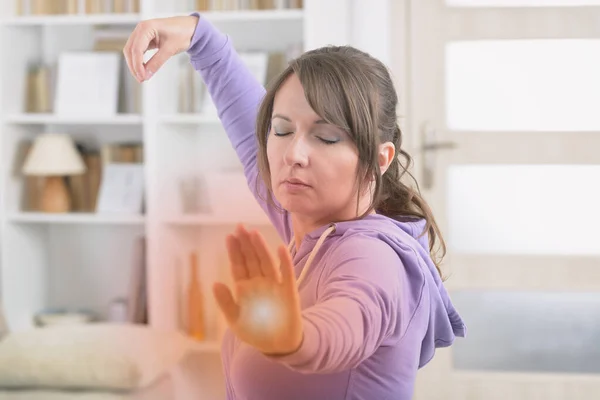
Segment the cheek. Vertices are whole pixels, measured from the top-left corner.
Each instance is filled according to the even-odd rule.
[[[325,165],[320,168],[322,173],[320,181],[329,183],[325,186],[329,192],[336,197],[347,197],[354,194],[356,189],[355,184],[358,159],[354,153],[349,151],[344,151],[337,154],[330,154]]]
[[[266,148],[266,153],[269,166],[271,180],[271,184],[274,185],[274,182],[278,179],[277,172],[281,170],[279,163],[279,157],[277,156],[278,152],[274,145],[272,141],[268,141]]]
[[[267,143],[266,149],[267,159],[272,170],[275,163],[276,165],[278,161],[277,153],[278,155],[278,151],[276,147],[273,142],[273,141],[269,140]]]

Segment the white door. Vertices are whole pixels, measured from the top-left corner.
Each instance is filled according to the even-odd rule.
[[[451,296],[468,327],[467,339],[458,339],[453,348],[441,350],[432,363],[420,372],[415,399],[524,400],[583,400],[600,399],[600,0],[411,0],[405,10],[409,24],[407,130],[411,138],[421,190],[430,203],[445,235],[448,253],[443,266]]]

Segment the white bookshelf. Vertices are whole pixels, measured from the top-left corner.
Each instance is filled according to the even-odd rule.
[[[301,23],[304,16],[304,10],[300,9],[287,9],[283,10],[249,10],[227,11],[208,11],[201,14],[215,23],[232,22],[240,22],[244,23],[255,22],[297,21]],[[176,15],[187,15],[187,12],[177,11],[179,12],[162,12],[155,15],[158,17],[166,17]]]
[[[0,245],[1,298],[8,324],[13,331],[32,327],[34,313],[50,307],[89,308],[103,315],[111,299],[126,296],[136,237],[146,236],[146,265],[150,325],[162,329],[181,330],[181,293],[186,283],[186,262],[191,251],[198,252],[206,309],[206,341],[198,343],[197,351],[218,355],[221,330],[210,288],[215,279],[227,279],[224,237],[240,222],[262,231],[269,242],[275,246],[279,241],[275,231],[265,220],[240,221],[207,213],[187,214],[182,213],[178,182],[182,178],[201,175],[216,169],[241,166],[216,115],[182,114],[177,112],[178,66],[185,53],[173,58],[149,81],[141,85],[141,112],[137,114],[121,114],[108,118],[63,117],[52,114],[29,114],[24,112],[24,86],[27,64],[37,60],[54,63],[62,51],[91,49],[95,25],[113,26],[132,30],[139,21],[159,16],[185,15],[191,11],[181,1],[141,0],[139,14],[15,16],[14,0],[0,0],[0,51],[6,55],[0,62]],[[144,143],[145,214],[129,216],[76,213],[61,215],[23,212],[20,204],[23,187],[23,176],[14,169],[17,145],[47,131],[60,131],[72,134],[74,138],[100,146],[105,143],[138,140]],[[288,46],[300,43],[306,49],[332,44],[360,43],[368,51],[367,36],[360,38],[352,33],[350,2],[343,0],[304,0],[304,10],[282,10],[207,12],[202,15],[231,37],[238,50],[284,51]],[[330,18],[332,9],[338,14],[334,24]]]
[[[143,225],[145,222],[145,218],[143,215],[137,216],[105,215],[94,213],[75,212],[63,215],[59,214],[55,215],[51,214],[35,212],[17,212],[7,216],[7,221],[14,223],[47,224],[88,224],[111,225]]]
[[[3,123],[10,124],[33,125],[47,125],[51,124],[56,125],[139,125],[143,123],[143,117],[140,115],[128,114],[130,115],[120,115],[108,118],[97,118],[81,117],[59,116],[52,114],[43,114],[22,113],[18,114],[7,115],[4,119]]]
[[[233,218],[229,218],[226,216],[222,216],[207,214],[200,214],[191,216],[187,215],[168,217],[162,220],[162,224],[173,226],[196,226],[200,227],[205,226],[227,226],[232,228],[239,223],[243,223],[248,226],[261,227],[267,227],[271,224],[265,217],[264,219],[258,218],[250,218],[245,220],[241,220]]]
[[[220,121],[217,115],[207,115],[188,113],[178,113],[180,114],[165,115],[159,116],[158,122],[164,124],[195,124],[220,125]]]
[[[2,18],[0,21],[4,26],[40,26],[63,25],[108,25],[135,24],[143,19],[141,14],[102,14],[82,15],[75,14],[71,15],[51,15],[15,16]]]

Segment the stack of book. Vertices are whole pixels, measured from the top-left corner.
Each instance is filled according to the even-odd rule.
[[[94,32],[94,42],[92,52],[113,52],[118,54],[120,58],[118,105],[118,113],[137,114],[141,113],[141,87],[129,71],[122,51],[130,34],[130,30],[115,28],[96,28]],[[31,63],[26,74],[26,91],[24,109],[26,113],[52,113],[54,109],[54,99],[56,94],[58,64]]]
[[[299,9],[303,8],[303,0],[192,0],[195,2],[191,7],[198,11],[223,11],[246,10],[259,10],[282,9]]]
[[[46,15],[69,14],[76,14],[81,13],[86,14],[109,13],[139,13],[139,0],[85,0],[85,10],[79,10],[79,0],[18,0],[17,14],[22,15]]]

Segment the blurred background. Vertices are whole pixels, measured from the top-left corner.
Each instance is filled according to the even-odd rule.
[[[439,352],[433,362],[420,371],[415,399],[493,400],[497,399],[592,400],[600,396],[600,0],[0,0],[0,382],[0,399],[75,398],[102,394],[105,399],[225,399],[218,348],[225,327],[216,310],[210,289],[214,280],[229,281],[224,238],[240,222],[260,230],[274,247],[280,240],[247,189],[241,166],[225,134],[206,88],[184,53],[173,58],[149,81],[140,85],[129,73],[121,50],[139,21],[199,11],[228,36],[257,78],[266,85],[295,55],[328,44],[350,44],[365,50],[388,65],[396,83],[405,149],[415,158],[412,170],[443,231],[448,250],[443,266],[451,296],[468,327],[468,337]]]

